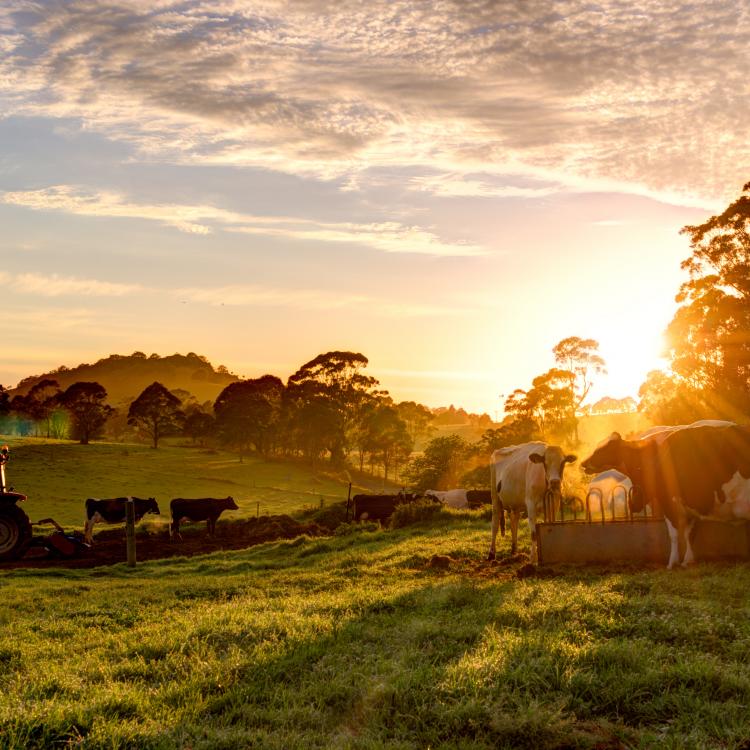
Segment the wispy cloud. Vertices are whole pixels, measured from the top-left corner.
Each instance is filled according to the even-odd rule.
[[[468,256],[485,254],[484,248],[465,242],[445,242],[428,229],[391,222],[369,223],[364,224],[324,222],[292,217],[254,216],[205,205],[189,205],[167,204],[150,205],[131,202],[117,193],[88,191],[75,186],[59,185],[30,191],[10,191],[0,194],[0,202],[37,210],[58,211],[82,216],[126,218],[156,221],[184,232],[195,234],[210,234],[216,226],[226,231],[325,243],[352,243],[391,253],[413,253],[440,256]]]
[[[79,117],[90,127],[131,142],[153,158],[255,165],[328,177],[383,165],[417,164],[454,174],[512,163],[527,173],[544,169],[562,184],[584,180],[614,181],[629,189],[710,199],[733,194],[746,178],[746,129],[750,108],[746,71],[750,24],[747,7],[728,0],[649,2],[562,0],[557,3],[473,0],[447,0],[439,5],[392,0],[367,3],[327,0],[242,2],[86,0],[47,4],[8,0],[0,17],[0,95],[5,113]]]
[[[470,314],[474,308],[470,304],[458,302],[452,305],[434,305],[363,294],[347,294],[335,289],[289,288],[236,284],[213,286],[164,288],[53,274],[28,273],[14,274],[0,271],[0,283],[14,294],[27,295],[49,298],[104,298],[149,297],[168,298],[177,303],[190,303],[214,306],[239,307],[275,307],[314,311],[349,311],[376,317],[441,317]],[[78,307],[75,320],[79,320],[83,314]],[[58,313],[43,311],[42,317]],[[86,318],[92,318],[93,312],[85,311]]]
[[[181,301],[188,301],[216,306],[267,306],[311,310],[352,310],[378,317],[440,317],[467,314],[471,312],[471,306],[451,305],[430,305],[417,302],[393,300],[361,294],[347,294],[336,290],[294,289],[271,288],[252,285],[229,285],[215,288],[194,287],[178,289],[172,292],[173,296]]]

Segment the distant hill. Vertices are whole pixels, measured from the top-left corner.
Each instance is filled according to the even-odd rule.
[[[112,404],[134,399],[149,385],[157,380],[171,390],[182,389],[192,394],[200,402],[213,401],[227,384],[240,379],[222,366],[216,368],[204,357],[191,352],[186,355],[176,354],[162,357],[155,354],[147,356],[140,351],[129,355],[111,355],[92,364],[81,364],[72,368],[62,366],[50,372],[25,378],[10,392],[11,396],[18,394],[26,394],[31,387],[44,378],[56,379],[62,391],[77,381],[95,381],[104,386],[108,394],[108,401]]]

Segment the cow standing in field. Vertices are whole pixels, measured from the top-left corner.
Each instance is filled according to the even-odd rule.
[[[170,537],[182,538],[179,529],[181,522],[192,522],[207,521],[208,536],[215,536],[216,521],[224,510],[237,510],[238,506],[232,497],[223,498],[176,498],[170,501],[171,518],[170,531]]]
[[[135,497],[120,497],[112,499],[102,499],[88,498],[85,503],[86,515],[84,527],[84,538],[87,543],[93,543],[93,529],[95,524],[99,522],[112,523],[120,523],[125,521],[126,515],[126,508],[128,500],[132,499],[134,505],[135,521],[139,522],[146,513],[160,514],[155,498],[142,499]]]
[[[467,498],[468,507],[475,510],[483,505],[490,505],[492,502],[492,494],[491,490],[467,490],[466,494]],[[504,528],[501,529],[504,535]]]
[[[354,521],[370,520],[387,521],[398,505],[413,502],[422,498],[419,494],[402,492],[397,494],[383,494],[379,495],[369,494],[358,494],[353,497]]]
[[[511,527],[511,553],[516,554],[518,525],[521,511],[526,509],[531,535],[531,562],[537,561],[536,515],[544,500],[546,493],[550,491],[553,506],[556,510],[560,506],[562,479],[565,465],[576,460],[576,456],[564,453],[560,447],[540,442],[531,442],[524,444],[500,449],[493,452],[490,465],[493,508],[491,539],[488,560],[494,560],[496,553],[496,539],[504,508],[509,511]]]
[[[614,469],[610,469],[595,476],[588,484],[586,510],[591,515],[598,513],[608,512],[617,517],[623,517],[627,516],[628,499],[631,493],[633,484],[630,478],[621,472]]]
[[[680,561],[680,547],[685,549],[682,566],[695,561],[689,535],[696,519],[701,516],[711,516],[726,520],[735,518],[750,519],[750,427],[731,424],[722,426],[692,425],[668,433],[660,440],[652,439],[629,441],[614,433],[599,445],[581,465],[586,472],[594,472],[615,468],[629,476],[633,483],[631,510],[637,512],[650,503],[656,515],[664,515],[671,543],[668,569]]]

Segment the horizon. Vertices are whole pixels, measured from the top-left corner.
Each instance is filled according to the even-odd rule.
[[[707,26],[701,9],[565,2],[553,13],[536,6],[448,2],[426,12],[420,3],[235,2],[72,2],[47,6],[11,0],[0,11],[0,144],[0,218],[4,226],[5,353],[0,369],[2,384],[67,363],[94,361],[114,351],[195,351],[241,375],[288,374],[323,351],[358,350],[392,397],[500,416],[504,397],[553,366],[552,347],[568,335],[597,339],[609,373],[596,379],[590,399],[635,397],[648,371],[663,367],[661,334],[673,316],[690,242],[678,232],[715,214],[745,183],[747,87],[738,84],[745,66],[745,34],[730,3],[717,3]]]

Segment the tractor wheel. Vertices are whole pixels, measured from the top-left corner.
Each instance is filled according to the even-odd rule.
[[[14,504],[0,504],[0,561],[16,559],[21,557],[32,540],[32,531],[30,522],[26,514]]]

